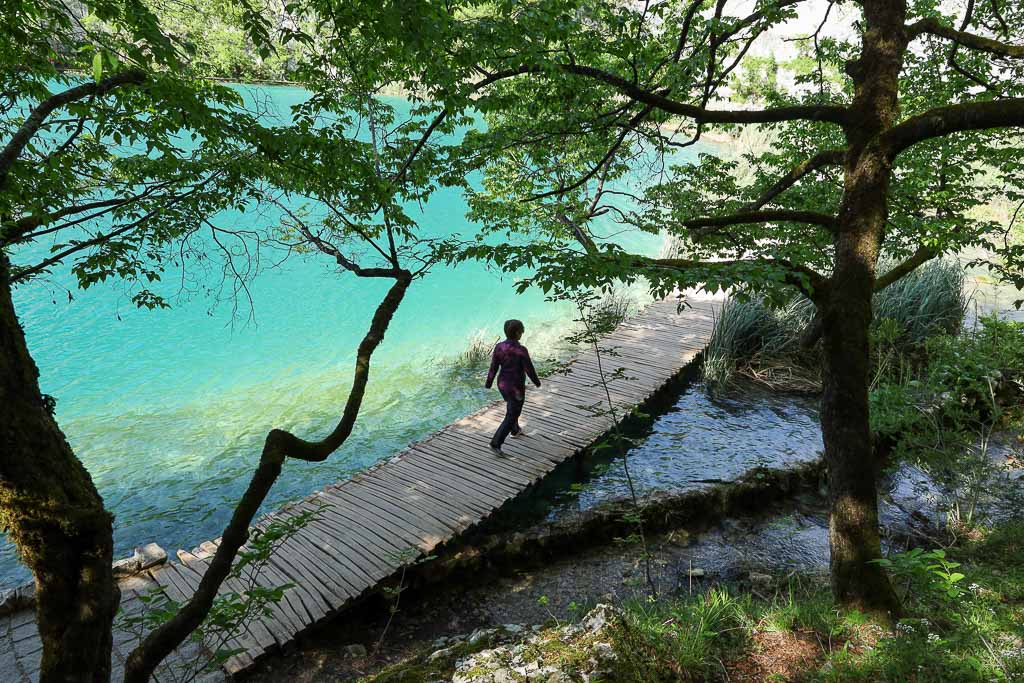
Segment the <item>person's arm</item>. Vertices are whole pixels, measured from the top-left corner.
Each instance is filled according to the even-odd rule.
[[[524,364],[527,375],[536,387],[541,387],[541,382],[536,372],[528,351],[525,347],[523,347],[524,355]]]
[[[489,370],[485,384],[485,388],[490,389],[500,366],[497,348],[496,346],[493,352]]]

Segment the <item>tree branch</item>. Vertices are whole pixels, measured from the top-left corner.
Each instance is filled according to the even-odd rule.
[[[879,145],[890,160],[909,147],[925,140],[941,137],[959,132],[997,128],[1024,126],[1024,98],[1010,98],[999,100],[963,103],[935,108],[908,119],[879,135]]]
[[[915,253],[899,264],[895,266],[881,276],[876,278],[874,288],[876,292],[886,288],[928,261],[938,255],[937,251],[931,248],[922,246],[917,249]]]
[[[705,217],[684,221],[683,226],[689,230],[698,230],[703,228],[720,227],[743,224],[770,222],[798,222],[819,225],[829,230],[836,230],[837,220],[834,216],[817,212],[781,209],[768,209],[753,211],[739,212],[722,216]]]
[[[747,204],[741,208],[741,212],[748,212],[757,211],[783,192],[794,185],[807,174],[824,166],[842,163],[846,150],[835,149],[822,151],[794,167],[784,176],[769,188],[756,200]]]
[[[944,24],[934,17],[927,17],[907,26],[908,37],[912,39],[922,34],[929,34],[948,39],[966,48],[971,49],[1009,58],[1024,58],[1024,45],[1017,45],[988,38],[953,28]]]
[[[138,85],[145,81],[146,75],[143,71],[133,69],[119,73],[99,81],[84,84],[70,88],[43,101],[36,106],[0,153],[0,188],[4,187],[11,167],[35,134],[39,131],[48,116],[54,111],[73,102],[87,97],[101,96],[114,89],[127,85]]]
[[[572,64],[563,64],[559,66],[565,72],[601,81],[616,88],[623,94],[635,100],[652,106],[666,112],[690,118],[699,123],[733,123],[737,124],[768,123],[801,120],[823,121],[844,125],[848,117],[847,107],[828,105],[801,105],[762,110],[712,110],[673,100],[659,93],[643,89],[634,83],[615,74],[589,66]]]

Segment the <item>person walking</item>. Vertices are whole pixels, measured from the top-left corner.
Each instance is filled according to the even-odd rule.
[[[526,376],[539,388],[541,383],[534,368],[527,348],[519,342],[525,330],[522,322],[513,318],[504,323],[505,340],[497,344],[494,349],[485,387],[491,389],[496,376],[498,389],[506,403],[506,414],[490,442],[490,448],[499,456],[504,455],[501,448],[508,435],[521,436],[523,432],[518,422],[525,400]]]

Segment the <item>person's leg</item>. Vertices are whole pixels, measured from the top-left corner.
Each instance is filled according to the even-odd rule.
[[[525,404],[525,391],[519,399],[516,411],[516,417],[510,432],[512,436],[519,436],[523,431],[519,423],[519,417],[520,417]]]
[[[506,402],[506,413],[503,420],[499,426],[491,440],[490,444],[492,448],[500,448],[509,434],[517,424],[518,418],[522,411],[523,397],[521,394],[517,395],[515,391],[501,391],[502,395]]]
[[[502,444],[511,430],[512,421],[511,417],[513,413],[511,405],[511,399],[513,398],[509,393],[499,389],[503,398],[506,403],[506,412],[502,421],[499,425],[490,442],[491,448],[500,448]]]

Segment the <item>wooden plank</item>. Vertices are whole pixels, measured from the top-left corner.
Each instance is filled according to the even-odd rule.
[[[394,571],[394,558],[402,556],[409,548],[418,549],[419,538],[409,542],[404,536],[397,535],[385,526],[376,524],[373,520],[362,517],[345,507],[337,507],[325,521],[330,525],[351,531],[373,547],[377,555],[387,562],[389,567]]]
[[[421,491],[441,506],[454,506],[456,501],[465,502],[462,498],[462,491],[452,486],[449,482],[442,480],[430,480],[418,475],[417,471],[391,467],[381,475],[394,480],[410,489]],[[488,509],[474,502],[472,512],[473,516],[480,516],[486,514]]]
[[[468,495],[474,496],[481,502],[488,503],[496,497],[506,496],[518,490],[519,484],[503,480],[498,476],[474,460],[467,459],[462,461],[455,460],[448,457],[417,449],[413,449],[414,457],[426,467],[435,469],[449,475],[454,483],[463,484]]]
[[[531,477],[531,472],[522,470],[522,466],[514,465],[495,455],[488,446],[466,443],[452,436],[445,438],[417,444],[413,450],[420,451],[425,451],[459,464],[464,463],[476,463],[485,468],[492,477],[519,487]]]
[[[412,451],[417,452],[422,452],[451,465],[454,471],[469,471],[486,478],[488,482],[494,482],[511,490],[516,490],[524,483],[525,475],[517,471],[510,470],[500,462],[503,460],[487,448],[486,457],[479,449],[463,447],[459,444],[454,444],[455,448],[438,447],[429,443],[415,445]]]
[[[287,540],[278,551],[286,563],[305,568],[309,571],[317,571],[321,579],[329,584],[332,595],[343,596],[345,600],[359,595],[365,587],[348,572],[342,570],[341,564],[335,561],[333,553],[330,549],[326,549],[307,534],[299,533]]]
[[[371,528],[384,539],[390,539],[399,544],[418,543],[425,532],[412,529],[405,525],[396,523],[387,515],[367,513],[361,500],[349,496],[343,487],[329,487],[317,495],[328,505],[325,509],[326,514],[337,518],[344,523],[359,523]]]
[[[278,620],[272,619],[268,625],[259,619],[253,619],[243,625],[238,637],[241,642],[242,630],[255,641],[256,647],[247,649],[253,657],[257,657],[268,649],[272,648],[278,644],[288,642],[295,632],[281,627]],[[208,562],[201,559],[189,553],[185,553],[179,568],[182,573],[190,571],[194,573],[200,581],[208,568]],[[217,595],[232,593],[243,595],[250,587],[239,579],[228,578],[221,585]],[[281,609],[276,606],[271,606],[272,611],[279,615]]]
[[[532,478],[547,472],[549,468],[547,458],[539,459],[528,457],[530,453],[546,448],[548,443],[532,435],[525,437],[516,437],[506,441],[505,449],[507,454],[522,456],[507,458],[501,461],[500,466],[519,472],[521,476]],[[449,440],[461,444],[465,448],[479,448],[482,454],[492,455],[485,441],[473,439],[461,432],[454,430],[447,430],[444,435],[445,440]]]
[[[364,517],[376,519],[392,528],[394,533],[402,537],[411,544],[421,545],[426,539],[449,533],[448,526],[442,526],[431,518],[418,519],[405,510],[380,505],[379,498],[368,502],[362,494],[356,495],[353,486],[345,486],[329,487],[325,494],[336,498],[350,511],[357,512]]]
[[[167,595],[177,602],[183,604],[189,600],[198,586],[198,581],[193,581],[193,577],[182,574],[182,565],[167,564],[162,566],[159,572],[153,572],[151,574],[164,588]],[[227,645],[232,649],[244,648],[245,652],[236,655],[241,663],[248,661],[250,667],[254,660],[248,652],[250,644],[236,637],[228,641]],[[157,579],[158,573],[161,578]]]
[[[284,591],[283,600],[289,610],[289,615],[298,632],[313,622],[327,615],[328,611],[325,607],[326,603],[314,599],[308,592],[304,583],[297,582],[281,573],[277,567],[269,561],[260,568],[261,577],[265,576],[265,581],[261,581],[261,585],[268,588],[275,588],[291,583],[293,587]],[[216,542],[204,542],[200,547],[210,555],[215,553],[220,540]]]
[[[444,515],[438,515],[436,510],[425,511],[405,501],[398,490],[385,488],[374,483],[372,478],[351,479],[344,488],[346,493],[362,501],[369,511],[375,510],[388,516],[393,520],[417,527],[428,527],[423,530],[430,534],[446,536],[459,528],[450,520],[446,519]]]
[[[391,477],[392,470],[406,478],[448,488],[455,492],[448,501],[438,502],[429,509],[431,514],[444,514],[444,510],[455,510],[455,500],[472,505],[474,512],[470,514],[464,513],[457,517],[458,528],[452,531],[461,532],[482,516],[489,514],[495,508],[495,496],[474,491],[472,486],[461,480],[453,479],[451,475],[433,466],[421,455],[414,460],[403,460],[381,476]]]
[[[333,525],[321,519],[316,519],[311,524],[311,532],[327,542],[346,548],[341,554],[346,557],[352,557],[354,565],[367,576],[371,584],[390,574],[392,570],[391,563],[386,559],[388,552],[378,547],[376,543],[372,543],[354,531],[359,527],[355,525]]]

